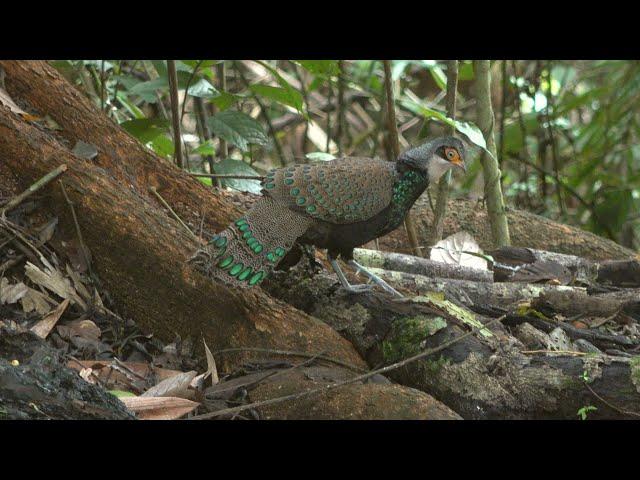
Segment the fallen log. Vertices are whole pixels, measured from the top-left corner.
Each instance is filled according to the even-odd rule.
[[[469,336],[430,357],[414,362],[388,374],[390,378],[428,393],[467,419],[575,419],[579,409],[586,405],[597,405],[598,410],[592,414],[593,418],[634,418],[640,408],[640,363],[626,358],[605,356],[529,355],[521,352],[527,349],[503,327],[492,327],[493,337]],[[335,288],[335,280],[323,274],[307,278],[299,267],[287,272],[279,272],[266,286],[271,293],[326,321],[352,342],[371,365],[387,364],[462,335],[460,327],[430,303],[384,300],[384,294],[349,295]]]
[[[468,280],[472,281],[489,282],[493,282],[493,274],[488,270],[484,270],[466,267],[455,264],[448,264],[410,255],[379,251],[359,248],[354,250],[354,259],[358,262],[365,266],[375,268],[433,277]]]

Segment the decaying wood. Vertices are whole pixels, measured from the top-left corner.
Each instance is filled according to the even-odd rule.
[[[93,255],[95,271],[123,313],[136,320],[139,326],[165,340],[172,340],[177,333],[183,338],[203,336],[212,350],[241,346],[325,353],[342,361],[365,369],[366,364],[351,345],[323,322],[265,294],[261,289],[236,290],[210,281],[193,270],[185,261],[199,245],[148,193],[153,186],[187,224],[198,226],[204,214],[207,231],[218,231],[239,216],[239,211],[221,195],[216,195],[192,177],[157,157],[131,137],[90,104],[86,98],[44,62],[2,61],[7,77],[7,92],[43,116],[50,115],[62,129],[52,133],[36,123],[29,123],[0,105],[0,175],[8,175],[24,187],[64,162],[69,167],[65,175],[65,188],[76,209],[85,242]],[[69,238],[75,236],[75,226],[60,189],[50,187],[42,190],[51,199],[47,203],[60,219],[60,234]],[[99,153],[92,161],[78,157],[68,148],[79,140],[94,146]],[[230,370],[252,356],[249,352],[238,352],[222,357],[220,368]],[[344,416],[348,416],[352,397],[363,387],[354,386],[334,394],[340,396]],[[391,389],[387,395],[399,397],[406,394],[426,400],[429,395],[406,388],[380,386]],[[386,404],[372,404],[370,414],[379,418],[387,418]],[[291,418],[290,405],[281,404],[277,416]],[[301,391],[309,387],[305,376],[295,385]],[[315,402],[317,415],[322,416],[323,405]],[[428,418],[431,411],[424,410],[415,417]]]
[[[364,249],[354,249],[354,259],[358,262],[365,266],[388,270],[417,274],[432,277],[458,279],[485,282],[493,282],[493,273],[487,270],[483,270],[461,266],[457,264],[448,264],[410,255]]]
[[[429,393],[467,419],[533,419],[556,418],[575,419],[579,409],[586,405],[596,405],[598,409],[593,418],[635,418],[629,412],[640,412],[640,364],[632,359],[605,355],[552,355],[523,353],[529,350],[500,326],[492,329],[495,336],[487,338],[472,335],[442,351],[434,358],[426,358],[388,374],[395,380]],[[268,283],[269,291],[327,322],[352,342],[371,365],[385,364],[443,343],[462,334],[460,327],[449,321],[443,313],[427,303],[385,301],[382,295],[349,295],[335,289],[335,280],[329,276],[318,275],[309,280],[296,269],[290,272],[276,274],[279,278]],[[593,391],[619,409],[612,408],[594,396]]]
[[[492,283],[484,281],[475,281],[454,279],[434,278],[421,275],[375,268],[370,268],[369,270],[392,284],[412,291],[423,292],[429,291],[446,293],[458,303],[469,307],[477,305],[509,305],[518,302],[535,298],[544,292],[553,291],[566,291],[585,292],[585,288],[579,287],[562,286],[539,284],[501,283]]]

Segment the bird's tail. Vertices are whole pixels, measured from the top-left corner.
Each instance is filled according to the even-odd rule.
[[[250,211],[230,225],[223,231],[214,236],[206,246],[196,252],[190,261],[195,267],[207,276],[241,288],[251,287],[259,284],[268,276],[291,248],[296,240],[308,229],[311,223],[310,218],[274,201],[266,196],[259,199]]]

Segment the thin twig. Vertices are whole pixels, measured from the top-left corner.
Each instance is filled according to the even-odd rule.
[[[31,195],[41,189],[67,170],[67,164],[62,164],[38,180],[26,190],[17,196],[11,199],[3,208],[0,216],[4,217],[6,211],[10,210],[18,205]]]
[[[434,245],[442,239],[443,234],[444,220],[446,213],[447,204],[449,197],[451,177],[451,173],[449,170],[439,181],[437,188],[437,193],[434,214],[434,219],[432,225],[432,235],[430,240],[430,244]],[[447,116],[455,121],[456,111],[456,98],[458,79],[458,60],[449,60],[447,63],[447,72],[446,97],[445,101],[446,105]],[[450,128],[450,134],[454,135],[456,128],[454,123]]]
[[[82,252],[84,261],[87,266],[89,274],[93,280],[94,278],[93,273],[88,255],[88,250],[84,241],[78,221],[74,206],[67,194],[63,181],[59,180],[63,195],[66,201],[70,208],[72,215],[78,238]]]
[[[159,193],[154,186],[149,187],[149,191],[155,195],[165,208],[167,208],[171,214],[183,227],[190,235],[193,238],[197,240],[198,238],[191,230],[174,211]]]
[[[167,65],[172,118],[172,125],[174,141],[174,157],[178,167],[183,170],[182,146],[179,110],[178,85],[177,74],[175,63],[175,60],[167,60]]]
[[[217,179],[221,178],[234,179],[260,180],[261,182],[265,178],[264,176],[248,175],[226,174],[216,174],[198,173],[190,172],[190,175],[198,177]]]
[[[280,397],[248,404],[242,406],[224,409],[218,411],[196,416],[191,418],[201,420],[239,412],[249,409],[280,403],[291,400],[307,397],[316,394],[326,392],[345,385],[365,380],[379,374],[385,373],[399,368],[445,349],[482,329],[501,322],[507,315],[503,315],[484,324],[482,328],[474,328],[470,331],[438,346],[388,366],[332,384],[322,387]]]
[[[390,60],[384,60],[383,63],[385,75],[385,85],[388,127],[389,133],[389,138],[394,156],[392,160],[396,160],[400,154],[399,141],[396,118]],[[419,257],[423,256],[419,246],[417,233],[409,210],[405,217],[404,223],[410,245],[414,255]]]
[[[612,404],[606,400],[598,394],[589,386],[587,382],[583,382],[589,391],[598,399],[611,408],[622,414],[640,418],[640,413],[624,410]]]
[[[297,351],[280,350],[254,347],[240,347],[236,348],[232,348],[224,349],[213,352],[214,356],[218,354],[226,353],[247,351],[248,352],[254,352],[267,353],[275,355],[296,356],[308,358],[317,358],[321,360],[333,363],[350,369],[355,371],[366,372],[366,370],[364,369],[340,360],[320,354],[320,355]]]

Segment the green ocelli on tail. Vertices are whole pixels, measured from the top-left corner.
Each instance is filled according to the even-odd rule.
[[[228,244],[227,238],[221,235],[215,235],[212,239],[210,243],[219,249],[215,258],[219,259],[216,266],[231,276],[242,282],[246,282],[251,286],[257,285],[267,276],[267,272],[263,270],[254,271],[252,267],[245,265],[241,262],[237,261],[232,254],[225,255]],[[254,254],[258,255],[263,254],[268,262],[275,264],[286,254],[286,249],[282,247],[278,247],[271,251],[264,252],[264,245],[254,237],[249,224],[245,218],[240,218],[234,224],[242,235],[242,239]]]

